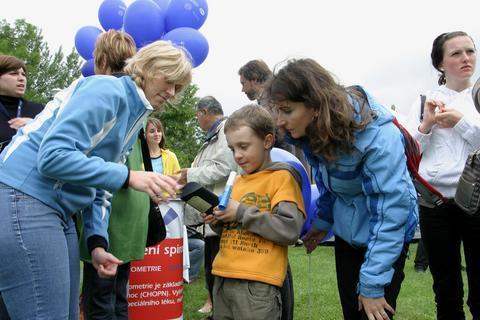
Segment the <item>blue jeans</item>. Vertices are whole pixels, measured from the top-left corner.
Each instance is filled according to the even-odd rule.
[[[203,240],[196,238],[188,238],[189,256],[190,261],[189,276],[189,280],[191,281],[198,277],[203,261],[204,255],[204,247],[205,245]]]
[[[0,262],[0,289],[7,311],[12,319],[78,319],[79,271],[78,241],[74,224],[70,217],[66,223],[61,217],[59,213],[36,199],[8,186],[0,183]]]
[[[116,276],[109,278],[100,278],[96,270],[91,263],[84,262],[83,285],[83,303],[85,319],[92,320],[128,320],[128,304],[127,297],[130,268],[130,263],[126,263],[118,267]]]

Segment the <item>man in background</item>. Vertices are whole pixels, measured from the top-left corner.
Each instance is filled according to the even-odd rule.
[[[212,96],[207,96],[200,99],[196,106],[196,115],[199,126],[206,134],[205,142],[201,147],[190,168],[181,169],[179,183],[184,184],[188,182],[197,182],[219,196],[223,193],[226,182],[231,171],[237,171],[237,166],[234,160],[232,151],[228,147],[223,128],[226,120],[221,104]],[[187,205],[185,211],[185,225],[192,227],[198,227],[203,234],[205,243],[205,276],[209,293],[208,299],[204,306],[198,311],[202,313],[209,313],[212,309],[212,294],[214,278],[211,273],[213,261],[219,250],[220,238],[209,226],[203,224],[203,219],[198,211]]]
[[[240,77],[240,82],[242,86],[242,90],[250,101],[255,101],[271,113],[275,120],[276,118],[276,113],[269,100],[269,98],[264,92],[264,87],[266,83],[273,75],[267,64],[262,60],[250,60],[239,69],[238,73]],[[289,144],[284,141],[285,132],[281,131],[277,127],[275,133],[276,134],[275,147],[285,150],[296,156],[304,166],[309,177],[311,180],[311,172],[310,168],[301,149]]]

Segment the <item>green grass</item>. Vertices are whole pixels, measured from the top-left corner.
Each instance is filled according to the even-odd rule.
[[[289,259],[293,273],[295,294],[295,319],[302,320],[334,320],[343,319],[336,285],[335,268],[333,247],[319,247],[312,253],[311,257],[307,256],[304,248],[289,248]],[[404,320],[435,320],[435,307],[432,286],[432,281],[430,273],[415,273],[413,265],[413,259],[416,249],[416,244],[411,244],[410,249],[410,257],[405,264],[405,272],[406,276],[398,299],[395,319]],[[198,280],[184,287],[184,320],[200,320],[206,318],[196,311],[205,303],[207,295],[203,274]],[[467,318],[472,319],[467,310]],[[465,310],[469,309],[465,305]]]

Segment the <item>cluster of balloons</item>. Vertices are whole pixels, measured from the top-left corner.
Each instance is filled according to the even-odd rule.
[[[208,14],[208,8],[206,0],[136,0],[128,6],[121,0],[104,0],[99,8],[98,17],[103,30],[115,29],[124,31],[132,35],[138,49],[157,40],[168,40],[186,49],[190,56],[194,67],[198,66],[206,59],[209,49],[208,41],[198,30],[204,23]],[[82,74],[86,76],[93,75],[93,54],[97,37],[103,32],[100,28],[93,26],[84,26],[78,30],[75,36],[75,46],[78,52],[86,61],[82,67]]]

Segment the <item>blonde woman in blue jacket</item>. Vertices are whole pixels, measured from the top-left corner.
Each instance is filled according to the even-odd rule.
[[[165,194],[173,196],[179,187],[176,179],[151,172],[130,171],[123,163],[135,140],[144,120],[154,109],[158,109],[190,82],[192,66],[184,51],[165,41],[158,41],[141,49],[132,59],[128,60],[123,77],[99,76],[88,77],[75,83],[67,90],[60,92],[33,121],[21,128],[11,142],[0,155],[0,260],[9,262],[0,265],[0,290],[10,317],[14,319],[75,319],[79,316],[69,314],[70,279],[69,258],[72,253],[78,252],[78,242],[65,234],[72,222],[72,213],[82,210],[88,247],[92,249],[92,262],[101,277],[115,275],[117,266],[122,262],[108,252],[108,238],[107,229],[110,210],[109,199],[112,192],[129,187],[148,193],[156,203],[166,199]]]
[[[408,172],[400,130],[392,123],[393,116],[360,87],[348,89],[336,83],[330,73],[310,58],[290,61],[274,75],[266,89],[278,113],[276,124],[287,131],[287,141],[301,146],[313,170],[315,182],[323,192],[318,199],[315,219],[304,240],[308,252],[313,251],[330,229],[335,235],[335,252],[338,288],[345,319],[391,319],[396,305],[396,300],[404,277],[403,270],[409,240],[413,237],[417,220],[416,193]]]

